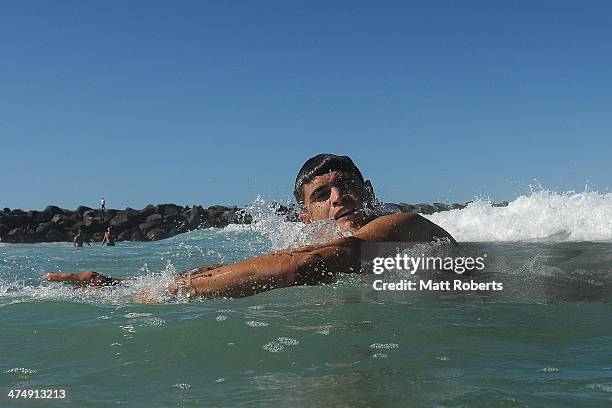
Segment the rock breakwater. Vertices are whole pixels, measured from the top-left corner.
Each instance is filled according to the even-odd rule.
[[[79,231],[84,237],[93,241],[101,241],[105,229],[110,226],[117,241],[153,241],[166,238],[198,228],[224,227],[230,224],[250,224],[253,218],[244,208],[216,205],[205,208],[201,206],[184,207],[173,204],[147,205],[139,210],[128,208],[123,210],[109,209],[103,210],[80,206],[75,210],[67,210],[50,204],[43,211],[12,209],[6,208],[0,211],[0,243],[71,242]],[[403,212],[416,212],[426,214],[464,208],[469,203],[448,205],[443,203],[423,204],[414,204],[400,203],[395,205]],[[273,204],[272,208],[279,214],[284,215],[288,221],[297,221],[296,208]],[[505,206],[508,202],[502,202],[493,206]]]
[[[217,205],[206,208],[201,206],[183,207],[173,204],[162,204],[160,205],[151,205],[139,210],[128,208],[121,210],[110,209],[102,210],[81,206],[74,210],[63,209],[52,205],[46,207],[43,211],[11,209],[6,208],[0,212],[0,242],[13,243],[71,242],[79,231],[88,239],[101,242],[105,230],[109,225],[117,241],[152,241],[166,238],[198,228],[223,227],[231,223],[251,223],[251,217],[238,207],[229,207]]]

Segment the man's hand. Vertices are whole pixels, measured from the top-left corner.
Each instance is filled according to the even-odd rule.
[[[98,286],[103,284],[108,278],[105,276],[93,271],[89,271],[87,272],[65,273],[57,272],[53,272],[45,274],[42,278],[42,280],[49,281],[54,281],[74,283],[80,285],[89,285]]]

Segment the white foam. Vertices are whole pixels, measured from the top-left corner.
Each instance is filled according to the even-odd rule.
[[[246,324],[251,327],[265,327],[269,326],[269,323],[256,321],[247,321]]]
[[[370,345],[370,348],[377,349],[395,349],[399,348],[399,344],[395,343],[374,343]]]
[[[493,207],[489,200],[476,200],[463,209],[434,213],[425,217],[443,227],[459,241],[516,241],[535,240],[558,241],[612,241],[612,193],[602,194],[597,192],[567,193],[558,193],[544,190],[533,192],[529,195],[516,198],[505,207]]]
[[[272,353],[278,353],[283,351],[285,347],[282,345],[276,342],[269,342],[262,346],[263,349]]]
[[[299,345],[299,340],[293,338],[287,337],[279,337],[277,340],[278,343],[283,345],[286,346],[295,346]]]
[[[173,263],[167,262],[165,269],[159,273],[151,273],[131,278],[121,285],[99,288],[76,289],[72,286],[57,282],[41,282],[35,285],[30,285],[19,282],[5,283],[0,280],[0,298],[9,298],[16,302],[27,301],[32,299],[41,300],[61,300],[78,302],[112,304],[126,304],[134,302],[136,296],[146,293],[146,299],[150,302],[166,303],[168,302],[185,303],[189,300],[186,294],[180,293],[176,296],[170,295],[166,290],[169,285],[176,281],[176,273]],[[151,314],[128,313],[124,317],[132,318],[149,316]]]
[[[223,233],[232,232],[252,231],[263,235],[271,244],[270,250],[279,250],[323,243],[342,237],[339,227],[336,221],[332,220],[318,221],[307,225],[300,222],[294,222],[286,221],[285,215],[277,214],[273,204],[258,196],[253,203],[247,206],[246,210],[253,218],[253,222],[248,225],[236,225],[230,224],[222,230]],[[290,206],[289,201],[285,205]]]

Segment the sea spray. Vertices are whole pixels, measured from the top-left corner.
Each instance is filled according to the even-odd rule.
[[[246,211],[253,216],[253,222],[249,225],[230,225],[223,230],[226,231],[249,230],[256,232],[267,239],[270,246],[270,250],[281,250],[289,248],[295,248],[307,245],[312,245],[321,244],[337,238],[342,237],[338,224],[333,220],[325,220],[313,222],[309,224],[304,224],[300,222],[292,222],[287,220],[285,215],[276,211],[277,205],[258,196],[253,203],[247,206]],[[287,206],[291,205],[288,201]]]
[[[603,241],[612,240],[612,193],[605,194],[588,191],[580,193],[571,192],[559,193],[551,191],[544,190],[533,192],[529,195],[519,197],[512,201],[505,207],[494,207],[490,200],[476,199],[463,209],[452,210],[424,216],[443,227],[459,241],[471,241],[475,242],[540,240],[556,242],[569,241]]]

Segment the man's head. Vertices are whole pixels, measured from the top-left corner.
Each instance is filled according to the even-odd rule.
[[[362,227],[368,220],[368,209],[371,209],[374,198],[370,181],[365,181],[359,170],[348,156],[338,156],[331,154],[319,154],[307,160],[300,170],[296,178],[294,194],[297,201],[303,211],[299,217],[305,223],[321,220],[335,219],[342,230],[352,229]]]

